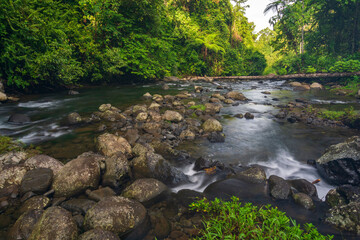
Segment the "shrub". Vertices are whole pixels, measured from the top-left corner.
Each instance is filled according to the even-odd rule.
[[[12,138],[5,136],[0,136],[0,154],[2,154],[11,151],[17,151],[22,150],[23,144],[21,142],[17,142],[12,139]]]
[[[190,209],[204,213],[204,221],[205,228],[201,232],[202,236],[196,238],[199,239],[307,239],[311,240],[316,239],[332,239],[332,236],[322,236],[311,223],[305,224],[303,229],[293,220],[287,217],[284,212],[279,211],[276,207],[274,208],[269,205],[262,207],[253,206],[250,202],[245,204],[240,203],[238,198],[232,197],[231,201],[223,201],[216,198],[214,201],[210,201],[203,199],[191,204]]]
[[[355,72],[360,71],[360,61],[358,60],[350,60],[346,61],[338,61],[331,67],[330,67],[329,71],[332,72]]]
[[[314,67],[308,66],[306,69],[306,73],[316,73],[317,71]]]

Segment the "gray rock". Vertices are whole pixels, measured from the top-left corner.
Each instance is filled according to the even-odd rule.
[[[105,172],[102,177],[102,183],[104,186],[108,186],[116,188],[123,184],[124,179],[128,176],[129,176],[130,168],[129,163],[126,157],[123,153],[119,153],[111,156],[112,157],[107,157],[105,160],[106,168]]]
[[[48,168],[52,170],[55,176],[60,170],[61,170],[64,165],[64,164],[54,158],[50,157],[46,155],[36,155],[26,160],[24,164],[27,168],[31,169],[44,168]]]
[[[82,118],[81,117],[78,113],[74,112],[72,113],[71,113],[67,116],[67,120],[69,124],[73,125],[78,124],[82,122]]]
[[[150,206],[150,205],[154,204],[162,198],[168,191],[168,189],[166,185],[159,181],[155,179],[148,178],[144,178],[142,179],[138,179],[129,186],[122,192],[122,196],[129,198],[134,199],[140,202],[146,206]]]
[[[73,240],[77,239],[78,233],[76,222],[72,219],[71,213],[60,207],[51,207],[46,210],[37,223],[34,228],[28,240],[36,240],[40,239],[45,240],[62,240],[66,239]]]
[[[304,179],[296,179],[294,180],[288,180],[288,183],[294,188],[298,191],[305,194],[309,195],[311,197],[318,197],[317,192],[316,186],[308,181]]]
[[[304,208],[309,210],[314,208],[315,206],[311,197],[304,193],[296,193],[292,195],[292,196],[295,202],[296,203],[304,207]]]
[[[9,123],[20,124],[27,123],[31,122],[31,121],[30,117],[25,114],[23,114],[15,113],[17,114],[13,114],[9,117],[8,121]]]
[[[7,239],[10,240],[25,240],[29,238],[31,233],[33,230],[35,225],[38,221],[42,215],[44,211],[42,210],[32,210],[24,213],[19,217],[15,223],[10,229],[8,233]]]
[[[330,209],[325,220],[325,222],[330,224],[336,227],[337,228],[342,230],[354,232],[359,235],[360,233],[360,201],[358,202],[351,202],[348,204],[344,205],[336,206]]]
[[[68,95],[77,95],[80,93],[77,91],[73,90],[69,90],[68,93]]]
[[[235,91],[231,91],[229,92],[224,96],[227,98],[229,98],[235,100],[246,101],[247,99],[242,93]]]
[[[132,230],[142,223],[145,219],[147,212],[145,208],[142,204],[137,201],[129,199],[122,197],[108,197],[100,201],[86,213],[85,220],[85,228],[90,229],[99,228],[113,232],[119,235],[122,235]]]
[[[39,169],[34,169],[27,172],[24,176],[21,183],[20,191],[21,195],[31,191],[32,192],[39,194],[45,193],[48,189],[52,182],[53,177],[53,173],[51,169],[47,168],[37,168]]]
[[[171,164],[160,155],[152,152],[147,152],[146,154],[138,157],[132,160],[133,172],[136,179],[142,178],[154,178],[168,184],[176,184],[181,182],[185,182],[188,180],[185,174],[181,171],[170,165]]]
[[[111,156],[119,152],[126,154],[131,154],[131,146],[125,138],[118,136],[113,135],[113,134],[106,133],[101,135],[97,138],[97,147],[100,152],[106,156]]]
[[[191,130],[187,129],[188,130],[183,130],[180,135],[180,139],[185,140],[194,140],[195,138],[195,132],[194,134]]]
[[[254,119],[254,115],[248,112],[246,112],[244,116],[246,119]]]
[[[42,210],[48,206],[49,206],[50,202],[50,199],[44,196],[40,196],[35,196],[25,201],[25,202],[21,207],[19,210],[20,213],[24,213],[31,210]]]
[[[112,189],[108,187],[103,187],[105,188],[100,188],[93,191],[89,190],[86,191],[87,196],[88,194],[89,199],[96,200],[94,201],[99,201],[103,199],[104,198],[109,197],[117,195],[116,194]]]
[[[245,181],[248,181],[252,183],[262,183],[266,181],[266,174],[263,168],[262,168],[258,166],[252,166],[243,171],[239,172],[236,173],[236,177],[241,179]]]
[[[116,240],[120,240],[120,238],[115,234],[109,231],[104,230],[100,228],[95,228],[84,233],[79,236],[79,240]]]
[[[100,177],[100,169],[99,160],[100,156],[92,153],[90,151],[79,156],[75,159],[69,162],[55,175],[52,187],[55,191],[55,197],[69,197],[80,193],[84,191],[88,188],[97,188],[99,183]]]
[[[16,165],[25,160],[28,156],[29,155],[25,152],[23,151],[13,151],[5,153],[1,155],[0,156],[0,169],[5,169],[3,168],[7,165]]]
[[[76,212],[85,215],[88,210],[96,204],[96,202],[88,199],[84,199],[78,198],[80,199],[72,199],[61,203],[61,207],[71,212]]]
[[[290,186],[283,178],[273,175],[271,175],[268,180],[269,184],[270,195],[277,199],[286,199],[289,197],[290,193]]]
[[[320,158],[316,160],[317,167],[320,173],[326,178],[330,181],[336,184],[343,184],[360,185],[360,136],[355,136],[346,140],[345,142],[330,146]]]
[[[207,138],[210,142],[214,143],[218,143],[225,142],[225,135],[223,133],[217,132],[213,132],[209,133],[209,134]]]
[[[27,171],[27,170],[24,166],[18,165],[14,165],[16,166],[8,166],[1,170],[0,173],[0,189],[2,189],[10,186],[11,185],[20,185],[22,180],[25,175]]]

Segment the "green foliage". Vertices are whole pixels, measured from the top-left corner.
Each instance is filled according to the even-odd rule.
[[[345,108],[344,111],[336,111],[324,110],[318,113],[319,117],[326,119],[338,121],[350,120],[350,121],[355,119],[357,117],[357,113],[354,111],[353,107],[349,107],[351,108]]]
[[[223,201],[216,198],[214,201],[210,201],[203,199],[191,204],[190,209],[204,214],[204,221],[205,229],[201,229],[202,236],[195,239],[310,239],[332,239],[332,236],[322,236],[311,223],[305,224],[303,229],[293,220],[288,218],[285,213],[280,211],[276,208],[274,208],[269,205],[260,208],[248,203],[244,204],[240,203],[238,198],[232,197],[231,201]]]
[[[11,138],[6,136],[0,136],[0,154],[2,154],[11,151],[18,151],[22,150],[24,145],[22,143],[15,141]]]
[[[310,66],[309,65],[306,69],[306,73],[316,73],[317,71],[314,67]]]
[[[161,0],[125,0],[121,1],[111,0],[78,0],[74,1],[34,0],[5,0],[0,2],[0,38],[0,76],[5,79],[7,85],[23,88],[52,85],[57,86],[88,82],[120,81],[123,75],[138,79],[157,79],[172,75],[261,75],[266,65],[264,57],[254,46],[255,37],[253,24],[249,23],[244,14],[245,8],[240,5],[247,1],[237,1],[234,7],[229,0],[205,0],[193,1],[171,0],[165,2]]]
[[[331,67],[330,67],[329,71],[332,72],[355,72],[360,71],[360,61],[358,60],[350,60],[346,61],[338,61]]]
[[[203,104],[199,105],[194,105],[189,107],[189,109],[194,109],[198,110],[205,111],[206,109],[205,105],[201,105]]]

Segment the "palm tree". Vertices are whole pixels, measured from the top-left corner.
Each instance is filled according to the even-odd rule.
[[[265,9],[264,10],[264,14],[267,14],[270,10],[278,12],[277,13],[278,18],[280,18],[280,15],[282,10],[284,6],[286,6],[287,1],[285,0],[275,0],[273,1],[267,5]]]

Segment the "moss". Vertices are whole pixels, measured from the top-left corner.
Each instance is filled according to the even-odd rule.
[[[0,154],[1,154],[12,151],[19,151],[23,150],[24,144],[18,141],[16,141],[9,137],[5,136],[0,136]]]

